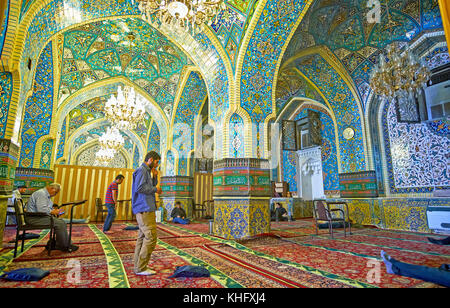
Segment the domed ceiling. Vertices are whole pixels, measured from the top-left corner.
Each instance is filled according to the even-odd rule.
[[[374,7],[367,7],[368,0],[320,0],[314,2],[294,34],[284,55],[282,63],[290,62],[289,67],[281,67],[287,70],[307,64],[300,61],[288,61],[299,56],[303,57],[309,54],[308,49],[325,47],[344,69],[346,74],[350,76],[357,88],[363,102],[367,99],[370,91],[368,83],[370,71],[378,61],[380,55],[388,45],[395,41],[399,43],[402,48],[412,43],[424,34],[442,30],[442,22],[439,11],[438,0],[381,0],[380,22],[370,22]],[[434,38],[434,44],[440,41],[446,41],[443,33]],[[287,83],[280,79],[279,86],[286,88]],[[277,95],[277,99],[283,97]]]
[[[127,18],[125,19],[108,20],[90,23],[71,30],[64,33],[64,39],[61,78],[59,93],[60,100],[77,91],[88,84],[111,77],[121,76],[126,77],[144,90],[159,104],[162,110],[168,104],[173,103],[182,67],[190,62],[184,53],[156,30],[140,19]]]

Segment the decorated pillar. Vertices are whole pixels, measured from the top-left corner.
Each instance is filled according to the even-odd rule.
[[[0,139],[0,248],[3,241],[3,236],[6,219],[7,201],[11,197],[14,183],[15,173],[18,157],[19,151],[19,147],[7,139]]]
[[[270,231],[270,199],[271,193],[269,161],[264,159],[248,158],[225,158],[225,159],[214,161],[213,180],[214,208],[214,219],[213,232],[215,235],[229,239],[238,239],[247,238]]]
[[[172,210],[175,206],[175,204],[178,200],[181,204],[181,207],[185,210],[188,218],[193,218],[192,202],[193,204],[193,178],[188,176],[162,176],[160,185],[162,190],[162,193],[160,197],[164,211],[164,220],[169,220]]]
[[[23,194],[26,198],[36,191],[54,182],[54,171],[49,169],[27,168],[17,167],[15,173],[15,179],[14,181],[17,186],[25,186],[25,191]],[[62,190],[67,190],[71,189],[71,187],[61,187]]]

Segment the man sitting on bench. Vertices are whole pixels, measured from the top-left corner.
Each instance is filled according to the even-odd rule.
[[[63,219],[56,218],[63,213],[57,208],[53,208],[53,203],[51,198],[57,195],[61,189],[60,184],[52,183],[45,187],[34,192],[28,200],[27,212],[38,212],[50,214],[54,216],[53,220],[55,228],[56,238],[55,249],[70,252],[77,251],[78,246],[69,244],[69,238],[67,230],[67,226]],[[50,217],[26,217],[26,223],[32,226],[43,226],[50,225]],[[50,241],[47,246],[47,250],[53,243]]]

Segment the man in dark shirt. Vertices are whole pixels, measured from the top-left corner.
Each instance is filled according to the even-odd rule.
[[[287,221],[288,219],[288,214],[286,210],[280,203],[276,203],[275,215],[276,221]]]
[[[171,217],[172,217],[174,223],[187,224],[191,223],[190,222],[189,219],[186,219],[186,213],[184,209],[182,208],[181,207],[181,202],[177,201],[171,213]]]

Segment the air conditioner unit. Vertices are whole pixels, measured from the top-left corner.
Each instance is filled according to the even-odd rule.
[[[430,86],[425,89],[425,93],[427,109],[428,117],[429,120],[442,118],[450,115],[449,111],[450,103],[450,80],[449,80]]]
[[[436,233],[441,233],[450,234],[450,206],[428,206],[426,211],[427,217],[428,228]]]

